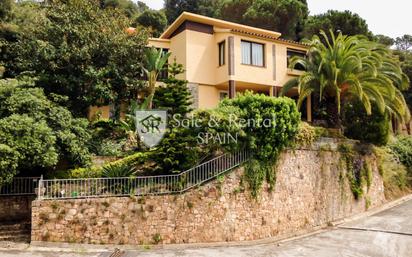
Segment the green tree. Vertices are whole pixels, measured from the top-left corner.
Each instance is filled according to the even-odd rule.
[[[380,35],[375,35],[374,37],[374,41],[378,42],[379,43],[389,47],[393,45],[395,42],[395,40],[393,38],[383,35],[378,34]]]
[[[0,80],[0,120],[5,120],[13,116],[15,121],[19,117],[30,117],[30,119],[24,119],[26,123],[32,122],[34,127],[35,123],[44,124],[45,128],[41,127],[43,131],[50,133],[53,140],[47,140],[48,144],[52,144],[51,148],[58,161],[68,161],[72,166],[85,165],[90,162],[90,154],[88,148],[88,144],[91,137],[88,128],[88,121],[85,119],[79,119],[73,118],[69,110],[59,105],[58,102],[64,102],[65,97],[54,95],[49,96],[52,100],[46,97],[41,88],[33,87],[31,80],[26,81],[22,79],[20,80]],[[8,141],[3,143],[20,153],[21,148],[18,149]],[[20,132],[9,130],[10,134],[17,138]],[[27,145],[27,147],[42,147],[45,145]],[[53,164],[43,165],[42,167],[54,166],[55,162],[53,158]],[[27,158],[27,165],[31,165],[31,160]],[[33,140],[43,140],[41,137]],[[34,133],[32,137],[37,137]],[[47,151],[45,149],[37,151]],[[20,163],[18,167],[23,167]]]
[[[219,5],[222,0],[164,0],[164,7],[168,22],[170,25],[183,11],[194,13],[211,17],[214,17],[219,7]]]
[[[168,59],[171,54],[170,52],[166,53],[161,49],[157,49],[153,47],[145,49],[145,57],[143,67],[143,69],[147,77],[148,91],[148,96],[146,102],[147,108],[151,109],[152,107],[153,98],[155,93],[156,87],[156,83],[158,80],[159,74],[164,70],[167,63]]]
[[[137,17],[135,21],[136,25],[140,25],[145,27],[149,29],[153,36],[154,37],[159,37],[162,32],[163,32],[167,25],[167,20],[165,15],[163,11],[150,10],[146,10]]]
[[[0,2],[0,21],[3,21],[8,19],[11,13],[12,8],[14,1],[12,0],[3,0],[1,1]]]
[[[144,10],[144,7],[148,8],[145,4],[139,1],[138,4],[137,4],[130,0],[101,0],[101,7],[105,9],[106,8],[112,8],[120,10],[122,12],[130,18],[134,17],[135,16],[140,12]]]
[[[192,103],[192,97],[191,93],[188,88],[186,80],[179,80],[176,76],[184,72],[183,66],[181,64],[177,64],[176,60],[171,64],[169,65],[168,70],[169,77],[164,81],[165,85],[159,87],[156,91],[154,101],[154,106],[158,109],[164,109],[168,111],[170,118],[178,113],[182,118],[187,114],[192,111],[191,105]]]
[[[57,164],[58,160],[58,155],[55,148],[56,138],[53,134],[52,129],[48,127],[45,121],[40,121],[30,117],[27,115],[13,114],[13,115],[0,119],[0,138],[1,154],[4,155],[10,153],[11,155],[2,160],[2,164],[1,168],[15,167],[18,171],[25,169],[48,168]],[[6,170],[1,170],[2,177],[0,180],[10,180],[17,171],[12,169],[10,173]]]
[[[298,0],[260,0],[256,1],[246,0],[228,0],[222,2],[218,16],[222,19],[270,30],[281,32],[283,37],[289,39],[297,39],[298,37],[297,33],[301,28],[301,26],[308,15],[308,7],[306,1]]]
[[[329,10],[328,12],[319,15],[309,16],[300,37],[310,39],[314,35],[319,35],[320,31],[327,31],[332,30],[336,36],[340,33],[351,36],[354,35],[362,35],[366,36],[370,39],[372,39],[372,34],[369,30],[366,21],[357,14],[353,13],[349,11],[341,11]]]
[[[361,101],[368,115],[372,113],[372,101],[376,104],[381,113],[388,112],[401,121],[409,121],[410,114],[400,90],[405,89],[409,86],[409,80],[402,71],[399,63],[392,55],[389,49],[379,44],[367,40],[358,36],[345,36],[340,33],[336,38],[331,30],[329,37],[322,31],[323,41],[316,34],[311,41],[306,41],[310,46],[307,57],[296,57],[291,60],[290,67],[300,64],[307,70],[300,77],[292,79],[286,83],[282,89],[282,95],[294,87],[298,87],[299,94],[298,105],[300,107],[304,99],[312,94],[319,95],[320,101],[327,97],[333,97],[337,108],[336,112],[327,114],[337,116],[335,125],[340,126],[340,108],[342,100],[354,98]]]
[[[190,128],[178,125],[176,121],[181,121],[186,118],[188,114],[192,111],[191,105],[192,103],[191,94],[187,86],[187,81],[178,79],[176,76],[184,72],[183,66],[175,62],[168,66],[169,76],[164,82],[165,86],[158,87],[154,100],[154,105],[158,109],[163,109],[168,111],[168,126],[164,137],[158,147],[154,150],[153,157],[157,165],[157,173],[178,173],[190,168],[198,162],[199,154],[199,149],[197,146],[196,137]]]
[[[118,106],[123,101],[134,98],[140,89],[141,83],[139,79],[141,72],[141,64],[143,57],[143,50],[146,46],[147,36],[143,30],[131,35],[124,31],[131,25],[131,20],[115,10],[102,9],[92,0],[71,0],[67,1],[57,0],[48,5],[35,6],[39,11],[44,13],[44,19],[35,19],[29,29],[33,31],[29,34],[25,32],[15,43],[7,44],[6,49],[13,52],[14,56],[12,62],[14,66],[6,67],[6,71],[18,67],[14,74],[18,74],[23,71],[33,71],[38,78],[37,86],[44,88],[46,94],[56,94],[68,96],[67,106],[77,115],[86,116],[89,105],[103,105],[111,102]]]
[[[403,51],[407,51],[411,50],[412,46],[412,36],[406,34],[401,37],[397,37],[395,41],[396,48],[399,50]]]
[[[344,130],[344,135],[349,138],[359,140],[377,145],[386,145],[388,141],[389,137],[390,129],[390,122],[388,114],[379,112],[376,104],[372,104],[372,114],[370,115],[367,114],[361,102],[357,100],[346,103],[344,109],[344,118],[343,122]]]

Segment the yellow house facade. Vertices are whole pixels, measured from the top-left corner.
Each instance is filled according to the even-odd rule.
[[[171,54],[169,62],[175,60],[184,66],[185,71],[180,78],[187,80],[193,96],[195,108],[211,108],[216,107],[220,100],[226,97],[233,97],[239,92],[250,90],[276,97],[284,84],[293,77],[299,75],[301,71],[293,69],[288,69],[288,59],[294,55],[305,55],[308,48],[306,45],[297,42],[280,39],[280,33],[216,19],[200,15],[184,12],[173,22],[159,38],[149,38],[149,45],[158,48],[167,49]],[[310,96],[306,102],[305,119],[312,121]],[[290,96],[296,95],[298,92],[291,92]]]

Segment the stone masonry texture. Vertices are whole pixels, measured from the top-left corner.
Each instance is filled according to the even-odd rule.
[[[314,227],[326,225],[330,222],[365,211],[367,207],[376,207],[385,202],[383,183],[378,171],[375,156],[367,157],[373,172],[373,179],[369,190],[365,187],[365,196],[355,201],[347,179],[341,179],[346,171],[340,160],[340,153],[335,151],[289,150],[283,153],[276,168],[277,178],[275,189],[269,193],[267,185],[264,185],[257,199],[252,198],[243,177],[243,168],[239,168],[220,179],[178,195],[149,196],[141,197],[122,197],[87,199],[44,201],[34,201],[32,213],[32,241],[44,241],[103,244],[146,244],[197,243],[253,240],[285,235]]]

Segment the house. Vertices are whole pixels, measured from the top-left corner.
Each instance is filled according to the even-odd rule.
[[[184,12],[169,26],[159,38],[149,38],[149,45],[157,48],[166,49],[171,52],[170,63],[174,59],[185,67],[185,71],[180,78],[187,80],[193,96],[195,108],[213,108],[225,97],[233,98],[239,92],[250,90],[271,96],[276,97],[284,84],[291,78],[302,74],[298,67],[294,69],[288,69],[288,60],[295,55],[305,55],[308,47],[300,43],[280,38],[280,33],[212,18],[191,13]],[[305,106],[302,108],[303,118],[312,121],[311,100],[308,96]],[[297,97],[297,91],[290,91],[287,96]]]

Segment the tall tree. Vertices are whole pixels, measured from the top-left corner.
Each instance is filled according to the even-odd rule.
[[[219,13],[218,14],[219,18],[265,29],[281,32],[284,38],[291,39],[297,39],[298,35],[297,34],[308,15],[308,7],[306,1],[302,0],[254,0],[256,1],[248,0],[228,0],[222,2]]]
[[[298,105],[300,106],[305,98],[314,93],[320,96],[320,101],[326,97],[334,97],[337,108],[335,115],[338,117],[336,125],[340,126],[340,108],[342,100],[354,98],[359,100],[365,108],[367,115],[372,113],[372,103],[376,104],[380,113],[387,112],[392,114],[401,121],[409,121],[410,114],[400,90],[405,89],[409,86],[409,80],[402,71],[398,62],[387,48],[358,36],[344,36],[340,32],[336,38],[331,30],[329,36],[322,31],[322,41],[316,34],[309,42],[310,46],[307,57],[295,57],[291,60],[290,67],[300,64],[305,68],[305,72],[300,77],[292,79],[283,86],[282,91],[283,95],[293,87],[298,87],[299,94]]]
[[[369,30],[366,21],[357,14],[353,13],[349,11],[342,11],[330,10],[326,12],[326,13],[309,17],[307,21],[301,34],[301,37],[309,39],[314,35],[319,34],[320,30],[327,31],[332,30],[336,36],[341,32],[342,34],[351,36],[354,35],[362,35],[366,36],[370,39],[372,39],[372,34]]]
[[[163,32],[167,25],[167,20],[165,15],[163,11],[151,10],[146,10],[138,16],[137,17],[134,25],[140,25],[145,27],[149,29],[152,34],[153,37],[158,37]]]
[[[203,15],[211,17],[214,17],[219,3],[223,0],[165,0],[164,5],[167,18],[169,24],[171,24],[181,13],[185,11],[189,12]]]
[[[378,35],[374,35],[374,41],[378,42],[379,43],[389,47],[393,45],[395,42],[396,41],[392,38],[388,36],[379,34]]]
[[[396,48],[399,50],[403,51],[407,51],[412,50],[412,35],[410,35],[406,34],[401,37],[397,37],[395,41]]]
[[[92,0],[66,0],[53,1],[49,6],[37,6],[39,10],[44,12],[44,19],[36,19],[29,28],[33,30],[29,36],[25,33],[16,43],[8,44],[5,49],[13,52],[15,59],[10,63],[18,67],[17,73],[23,71],[33,71],[38,78],[37,85],[43,88],[46,94],[54,93],[68,96],[68,105],[75,114],[85,116],[90,105],[102,105],[111,102],[118,106],[122,102],[135,97],[140,85],[141,64],[143,59],[143,50],[146,46],[147,36],[143,30],[129,35],[126,31],[132,21],[118,11],[110,9],[103,10]]]

